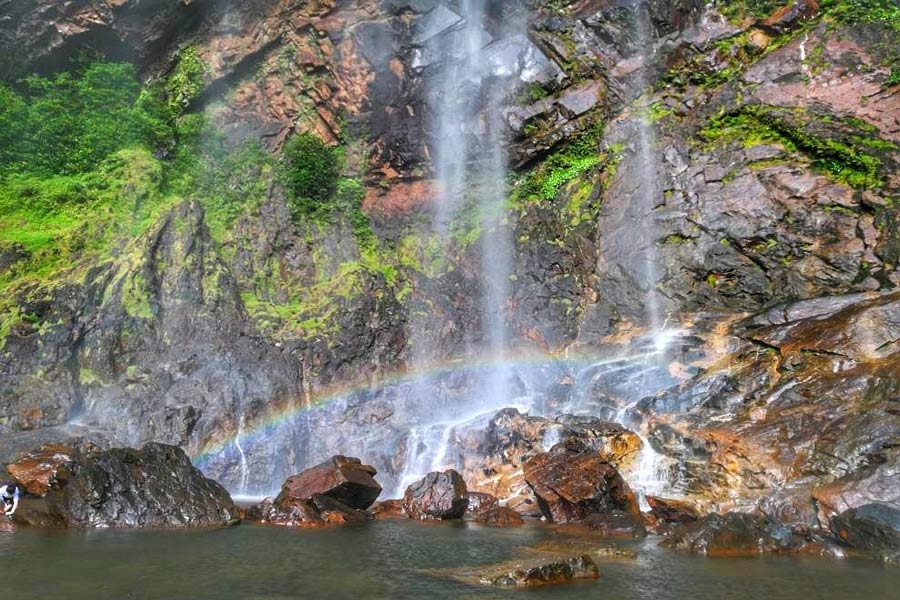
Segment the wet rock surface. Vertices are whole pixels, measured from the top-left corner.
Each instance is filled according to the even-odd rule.
[[[515,511],[506,506],[501,506],[497,498],[488,494],[477,492],[468,492],[468,505],[464,517],[480,524],[498,527],[518,526],[524,524],[523,518]]]
[[[325,522],[318,510],[309,500],[295,499],[287,499],[277,504],[269,498],[250,508],[246,513],[246,520],[286,527],[309,527],[324,526]]]
[[[669,523],[690,523],[698,520],[701,516],[699,512],[694,506],[687,502],[662,498],[654,496],[647,496],[646,499],[650,507],[650,512],[657,520]]]
[[[682,467],[669,483],[703,510],[760,509],[776,520],[805,528],[828,527],[837,514],[872,503],[900,507],[898,395],[898,154],[900,101],[880,53],[895,40],[880,25],[831,22],[815,1],[790,2],[772,15],[737,25],[697,1],[536,4],[527,16],[528,35],[505,35],[495,12],[487,19],[485,52],[496,59],[515,57],[521,85],[501,109],[511,137],[510,164],[532,166],[602,123],[592,149],[606,158],[549,194],[541,190],[510,214],[515,253],[506,318],[516,342],[551,353],[621,347],[621,337],[640,335],[649,290],[658,290],[662,311],[697,336],[657,378],[668,391],[649,395],[634,411],[653,448]],[[22,72],[55,72],[84,47],[136,64],[143,77],[164,76],[177,63],[176,50],[189,42],[208,67],[199,102],[234,144],[250,139],[276,151],[292,131],[310,131],[332,144],[351,138],[365,149],[348,160],[361,174],[374,233],[385,248],[403,248],[402,264],[369,266],[349,225],[341,220],[314,230],[293,224],[284,193],[276,185],[220,239],[214,238],[197,203],[183,202],[82,276],[16,292],[15,309],[48,327],[19,323],[7,331],[0,356],[0,458],[11,463],[47,443],[68,443],[76,416],[99,446],[140,444],[152,440],[180,445],[199,456],[213,439],[238,439],[240,428],[279,410],[292,411],[317,391],[381,379],[412,364],[409,315],[425,313],[425,329],[436,337],[434,362],[484,344],[476,239],[454,246],[441,269],[406,248],[434,194],[428,77],[458,58],[459,6],[449,2],[315,3],[281,0],[247,3],[130,1],[61,3],[30,0],[0,3],[0,78],[13,82]],[[625,405],[617,386],[548,370],[536,376],[554,382],[541,405],[554,419],[503,411],[479,432],[452,431],[450,459],[473,489],[491,493],[524,515],[542,515],[523,468],[559,440],[577,437],[625,475],[640,447],[638,436],[603,423]],[[415,418],[433,407],[416,392],[400,386],[374,394],[353,394],[239,448],[233,443],[204,463],[204,471],[232,488],[262,489],[336,453],[385,448],[369,461],[385,476],[399,478]],[[478,384],[455,375],[429,383],[448,392],[436,404],[462,404]],[[661,160],[646,174],[637,141],[648,117]],[[30,258],[20,244],[0,246],[0,274]],[[554,418],[577,391],[585,417]],[[314,299],[296,293],[324,280],[341,282]],[[312,334],[291,323],[320,324],[324,313],[338,315]],[[647,22],[650,48],[642,48],[635,23]],[[647,255],[658,255],[654,282],[646,278]],[[310,304],[326,307],[321,314],[293,313]],[[634,103],[646,86],[659,90]]]
[[[467,486],[461,475],[453,469],[442,472],[433,472],[408,487],[403,498],[403,507],[410,518],[421,520],[435,520],[458,519],[462,518],[469,505]]]
[[[58,469],[47,496],[48,513],[71,527],[81,528],[134,527],[213,527],[226,525],[236,518],[237,511],[227,491],[219,484],[206,478],[192,465],[182,449],[150,442],[141,449],[114,449],[76,458]]]
[[[616,469],[578,440],[569,440],[556,445],[548,452],[535,457],[524,464],[525,480],[535,493],[542,512],[547,519],[555,523],[566,523],[584,521],[593,515],[616,513],[635,516],[638,512],[637,501],[634,494]]]
[[[317,495],[329,497],[349,507],[356,509],[367,509],[375,502],[382,490],[381,486],[375,481],[374,476],[377,472],[373,467],[362,464],[359,459],[340,456],[334,456],[329,460],[299,474],[289,478],[283,483],[281,491],[274,502],[278,503],[286,499],[310,499]]]
[[[78,457],[80,451],[70,446],[59,444],[49,444],[41,447],[37,450],[29,453],[15,462],[7,465],[7,471],[22,487],[29,494],[39,497],[45,496],[59,468]]]
[[[482,576],[480,581],[484,584],[505,587],[535,587],[553,584],[557,584],[580,580],[596,579],[600,577],[599,569],[591,557],[587,555],[582,555],[565,559],[535,565],[515,568],[503,574]]]
[[[711,514],[691,524],[683,525],[676,529],[662,542],[663,546],[671,549],[710,556],[740,556],[764,553],[787,553],[799,551],[802,546],[801,540],[787,527],[759,515],[732,512],[725,515]]]
[[[831,519],[832,531],[840,542],[849,546],[866,550],[885,551],[887,555],[900,555],[900,509],[880,504],[868,504],[857,508],[849,509]]]

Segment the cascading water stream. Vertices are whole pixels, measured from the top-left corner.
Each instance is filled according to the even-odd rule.
[[[439,184],[433,226],[445,249],[448,245],[451,222],[474,195],[481,218],[481,318],[483,337],[481,352],[489,357],[491,365],[477,407],[461,407],[457,409],[470,416],[448,420],[439,414],[432,415],[433,422],[412,427],[406,437],[407,454],[399,484],[402,488],[431,470],[445,466],[446,449],[454,425],[471,420],[473,411],[479,416],[487,410],[494,411],[510,405],[509,372],[506,359],[508,340],[505,309],[508,300],[512,255],[511,235],[505,221],[506,183],[506,148],[501,103],[508,90],[504,79],[515,70],[515,65],[498,65],[489,61],[485,49],[493,39],[486,29],[487,0],[462,0],[459,5],[459,22],[455,25],[452,37],[457,47],[449,52],[453,58],[432,80],[435,102],[433,153],[435,175]],[[414,363],[417,368],[436,355],[432,332],[413,326]],[[413,393],[425,397],[430,394],[423,378],[413,387]],[[444,36],[430,43],[446,43]]]
[[[246,419],[244,410],[242,408],[238,423],[238,426],[234,444],[239,456],[240,482],[240,486],[237,492],[240,495],[246,494],[248,485],[249,475],[249,469],[246,454],[242,444],[244,436]]]

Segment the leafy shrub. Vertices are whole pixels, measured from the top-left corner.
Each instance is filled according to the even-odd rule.
[[[339,175],[339,161],[336,152],[327,146],[318,138],[311,134],[306,133],[293,136],[286,144],[283,151],[283,167],[285,182],[291,196],[292,207],[297,215],[313,216],[325,214],[333,208],[330,203],[337,190]]]
[[[67,175],[87,172],[112,153],[128,146],[153,145],[161,137],[171,135],[166,115],[140,101],[141,89],[132,66],[124,63],[94,62],[73,73],[61,73],[51,78],[32,76],[20,82],[20,93],[0,84],[0,175],[18,172],[51,175]]]
[[[199,56],[196,49],[191,45],[179,51],[177,64],[166,80],[165,87],[165,97],[170,114],[177,116],[183,114],[189,106],[200,94],[203,88],[203,79],[207,72],[207,66]]]

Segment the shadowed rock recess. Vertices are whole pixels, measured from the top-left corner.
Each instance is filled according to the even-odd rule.
[[[290,526],[361,522],[370,518],[465,519],[493,525],[516,525],[522,517],[591,528],[612,535],[667,534],[671,548],[707,554],[823,551],[839,543],[896,561],[900,479],[900,39],[900,9],[890,0],[798,2],[409,0],[0,1],[0,473],[47,502],[52,518],[78,527],[216,525],[237,516],[229,495],[273,497],[248,510],[249,519]],[[595,575],[590,562],[499,573],[490,583],[520,585]]]

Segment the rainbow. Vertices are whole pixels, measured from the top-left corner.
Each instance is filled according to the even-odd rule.
[[[406,369],[382,374],[376,382],[356,382],[327,386],[309,394],[299,402],[290,402],[283,406],[274,407],[245,425],[242,431],[230,431],[223,437],[212,438],[203,444],[192,456],[193,463],[201,469],[207,462],[238,443],[251,444],[304,413],[346,398],[357,393],[374,392],[388,387],[460,372],[489,370],[500,367],[519,368],[535,367],[555,363],[563,363],[576,369],[626,361],[645,360],[650,356],[646,353],[630,356],[615,356],[564,352],[559,354],[532,352],[526,355],[514,356],[505,355],[501,359],[477,356],[451,359],[415,370]]]

